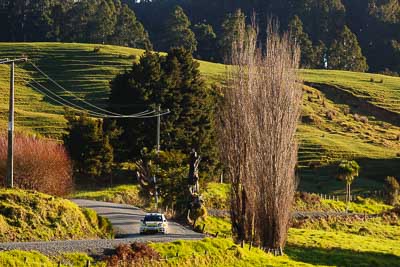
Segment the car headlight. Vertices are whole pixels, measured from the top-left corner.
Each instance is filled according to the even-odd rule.
[[[158,223],[158,226],[161,227],[163,226],[163,223]]]

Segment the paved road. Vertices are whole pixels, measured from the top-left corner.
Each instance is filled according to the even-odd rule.
[[[40,242],[22,242],[0,243],[0,250],[10,250],[14,249],[27,250],[36,250],[48,255],[52,255],[64,252],[73,252],[77,251],[86,252],[92,254],[102,254],[106,251],[112,249],[119,244],[137,242],[170,242],[176,240],[198,240],[204,238],[204,235],[195,232],[175,222],[169,222],[169,234],[165,235],[158,234],[154,235],[140,235],[139,230],[140,220],[144,218],[145,212],[136,207],[128,205],[77,199],[71,200],[82,207],[94,209],[100,215],[106,217],[111,221],[118,237],[117,239],[79,240]]]
[[[140,220],[144,218],[145,212],[139,208],[129,205],[123,204],[119,204],[95,201],[90,200],[76,199],[71,200],[82,207],[90,208],[94,210],[100,215],[109,219],[112,224],[117,236],[122,237],[130,238],[139,236]],[[175,222],[169,221],[169,234],[176,236],[190,236],[194,235],[203,236]],[[161,238],[158,234],[156,238]],[[166,234],[166,239],[168,236]]]

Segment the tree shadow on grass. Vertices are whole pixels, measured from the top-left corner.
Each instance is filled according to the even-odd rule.
[[[340,266],[346,266],[379,267],[400,266],[400,257],[395,255],[375,252],[363,252],[351,250],[347,250],[338,248],[327,249],[315,248],[308,248],[296,246],[289,246],[285,249],[285,253],[292,259],[301,262],[317,265]]]
[[[363,158],[355,158],[361,168],[359,177],[355,179],[352,185],[352,193],[370,193],[376,190],[382,190],[385,177],[389,176],[400,177],[400,157],[396,157],[394,158],[379,159]],[[311,169],[304,168],[300,170],[300,181],[299,190],[308,192],[331,193],[335,194],[339,191],[344,191],[345,186],[344,183],[336,178],[338,162],[327,165],[318,166]]]

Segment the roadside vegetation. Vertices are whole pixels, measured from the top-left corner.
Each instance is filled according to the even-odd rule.
[[[53,267],[67,267],[71,266],[78,267],[86,267],[89,260],[91,262],[90,266],[97,267],[106,267],[106,262],[96,261],[91,257],[84,253],[63,253],[58,256],[47,256],[35,251],[28,251],[12,250],[10,251],[6,251],[0,252],[0,265],[3,267],[28,266]]]
[[[112,236],[112,229],[108,220],[97,215],[93,210],[87,209],[81,209],[75,204],[68,200],[36,192],[16,189],[0,189],[0,242],[25,241],[35,241],[40,240],[44,241],[59,240],[82,239],[107,238]]]
[[[71,195],[70,198],[86,199],[93,200],[125,204],[133,205],[139,207],[145,207],[149,201],[144,197],[140,195],[140,189],[138,185],[118,185],[118,186],[101,189],[97,189],[88,191],[78,191]]]
[[[72,164],[66,150],[62,144],[54,140],[37,137],[18,132],[14,137],[14,174],[14,184],[17,188],[30,190],[34,190],[53,195],[64,196],[70,193],[73,189]],[[0,135],[0,185],[6,185],[7,165],[7,159],[8,137],[3,131]]]

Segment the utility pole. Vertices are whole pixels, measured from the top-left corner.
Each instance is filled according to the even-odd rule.
[[[158,108],[157,125],[157,155],[160,151],[160,131],[161,115],[161,105],[159,105]]]
[[[157,121],[157,128],[156,143],[156,147],[157,159],[160,151],[160,133],[161,115],[161,105],[158,106]],[[158,165],[157,165],[156,169],[156,173],[155,175],[154,173],[153,179],[155,187],[155,207],[158,212],[158,192],[156,174],[159,174],[158,173]]]
[[[9,109],[8,132],[8,142],[7,165],[7,171],[6,184],[8,188],[13,188],[14,184],[13,183],[13,158],[14,124],[14,102],[15,70],[15,62],[27,61],[27,58],[14,59],[12,60],[8,59],[1,59],[0,64],[10,64],[10,86],[9,105]]]

